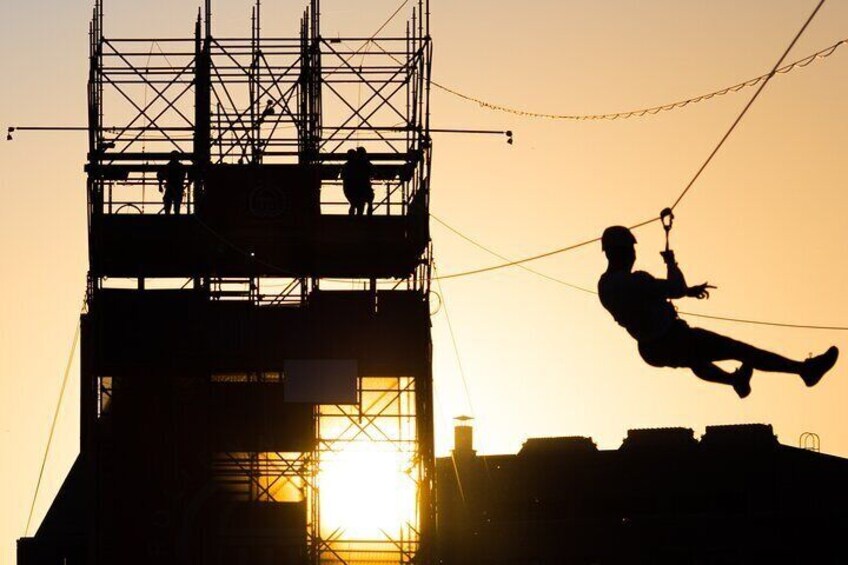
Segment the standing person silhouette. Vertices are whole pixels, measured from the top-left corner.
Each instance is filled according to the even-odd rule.
[[[350,205],[348,215],[365,215],[366,204],[368,216],[372,214],[374,193],[371,183],[371,178],[373,174],[373,167],[364,147],[359,147],[355,150],[350,148],[347,153],[347,160],[343,166],[340,174],[343,182],[343,191]]]
[[[667,267],[667,279],[658,279],[643,271],[634,271],[636,239],[627,227],[613,226],[605,230],[602,237],[602,248],[608,260],[608,268],[600,278],[598,288],[601,303],[638,343],[640,355],[648,364],[657,367],[687,367],[703,380],[732,386],[740,398],[746,398],[751,392],[750,382],[753,370],[798,374],[809,388],[816,385],[835,364],[838,356],[838,349],[832,346],[824,354],[801,361],[796,361],[703,329],[691,327],[679,317],[670,300],[686,297],[709,298],[709,289],[716,288],[706,283],[689,287],[675,259],[674,252],[669,250],[661,252]],[[738,360],[743,364],[734,372],[728,372],[715,365],[715,361]]]
[[[357,161],[356,150],[350,149],[346,152],[347,160],[342,167],[340,175],[342,179],[343,187],[343,192],[349,204],[348,215],[352,216],[356,214],[359,202],[356,191]]]
[[[171,214],[172,208],[175,215],[179,215],[182,202],[186,186],[187,168],[180,161],[180,154],[176,151],[171,151],[170,158],[164,169],[160,170],[158,175],[159,187],[159,192],[163,194],[164,213],[167,215]]]
[[[357,173],[355,177],[355,190],[358,196],[359,205],[358,214],[363,216],[367,204],[367,214],[372,216],[373,208],[373,202],[375,196],[371,181],[373,174],[373,166],[364,147],[358,147],[356,151]]]

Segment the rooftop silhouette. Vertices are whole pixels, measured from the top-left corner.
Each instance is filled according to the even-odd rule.
[[[848,521],[844,509],[848,503],[848,460],[780,443],[769,425],[710,426],[700,439],[688,428],[630,430],[619,449],[602,450],[588,437],[531,438],[515,455],[476,455],[467,440],[448,457],[437,460],[440,558],[447,565],[478,563],[589,564],[839,563],[848,559],[844,536]]]

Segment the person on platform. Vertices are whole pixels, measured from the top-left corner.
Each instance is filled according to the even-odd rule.
[[[367,205],[367,214],[372,216],[373,208],[373,203],[375,195],[371,181],[373,176],[373,167],[365,147],[358,147],[356,151],[356,155],[358,163],[358,173],[356,177],[356,185],[355,189],[359,197],[360,207],[358,211],[359,216],[363,214]]]
[[[605,230],[602,237],[602,248],[608,260],[608,269],[599,279],[598,290],[601,303],[637,342],[640,355],[650,366],[661,367],[688,368],[698,377],[706,381],[732,386],[739,398],[746,398],[751,392],[750,382],[754,370],[798,374],[808,387],[815,386],[835,364],[838,356],[838,349],[832,346],[823,354],[801,361],[796,361],[703,329],[691,327],[679,317],[671,300],[686,297],[709,298],[709,290],[716,288],[706,283],[689,287],[671,249],[661,253],[667,268],[667,279],[658,279],[643,271],[633,271],[636,255],[635,249],[636,239],[627,227],[613,226]],[[742,365],[733,372],[727,372],[714,364],[722,360],[738,360]]]
[[[349,215],[364,215],[367,207],[368,216],[372,214],[374,192],[371,183],[373,168],[365,148],[360,147],[355,150],[351,149],[347,153],[347,160],[342,168],[341,175],[343,183],[343,191],[350,205],[349,210]]]
[[[343,186],[343,192],[349,204],[349,209],[348,214],[351,216],[355,215],[358,207],[358,201],[355,188],[356,182],[356,151],[350,148],[347,152],[347,160],[342,167],[341,175]]]
[[[171,214],[172,210],[175,215],[179,215],[186,187],[187,173],[187,169],[180,161],[180,153],[172,150],[170,158],[164,169],[160,170],[158,174],[159,192],[163,194],[164,214]]]

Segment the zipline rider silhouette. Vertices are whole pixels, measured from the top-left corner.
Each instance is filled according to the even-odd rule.
[[[706,283],[689,287],[668,244],[668,237],[673,219],[671,209],[664,209],[661,217],[666,233],[666,250],[661,253],[667,267],[667,279],[658,279],[643,271],[634,271],[636,239],[627,227],[613,226],[606,229],[602,236],[602,248],[608,260],[608,268],[600,278],[598,288],[601,303],[638,343],[640,355],[648,364],[657,367],[687,367],[703,380],[732,386],[740,398],[746,398],[751,392],[750,382],[753,370],[798,374],[809,388],[816,385],[835,364],[838,356],[838,349],[832,346],[823,354],[801,361],[795,361],[787,358],[703,329],[691,327],[679,317],[671,300],[687,297],[702,299],[709,298],[709,290],[716,288]],[[713,363],[724,360],[739,360],[742,364],[735,372],[727,372]]]

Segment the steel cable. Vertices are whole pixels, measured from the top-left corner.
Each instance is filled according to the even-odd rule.
[[[848,326],[837,326],[808,324],[788,323],[721,316],[702,314],[684,311],[678,311],[678,313],[685,316],[729,322],[745,324],[797,329],[804,329],[834,331],[848,331]],[[487,246],[479,242],[431,214],[432,219],[456,235],[489,254],[508,261],[506,257]],[[597,291],[571,283],[520,264],[521,268],[530,273],[550,281],[587,294],[598,295]]]
[[[676,208],[682,200],[689,192],[703,172],[736,128],[770,80],[775,74],[783,62],[823,5],[826,0],[820,0],[816,7],[795,36],[774,67],[724,135],[684,188],[671,207],[672,210]],[[514,266],[574,250],[600,241],[600,237],[595,238],[529,257],[496,265],[441,276],[442,279],[449,279],[475,275]],[[631,230],[659,221],[659,216],[630,226]]]

